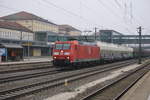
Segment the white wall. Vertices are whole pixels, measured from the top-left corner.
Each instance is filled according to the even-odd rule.
[[[33,33],[27,32],[20,32],[22,31],[8,29],[0,28],[0,38],[13,39],[17,40],[21,40],[21,36],[22,38],[22,40],[33,40]]]

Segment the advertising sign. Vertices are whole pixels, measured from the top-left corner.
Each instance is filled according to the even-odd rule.
[[[4,48],[0,48],[0,56],[6,56],[6,49]]]

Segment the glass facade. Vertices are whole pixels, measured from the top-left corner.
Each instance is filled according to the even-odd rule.
[[[124,36],[120,33],[113,30],[100,30],[100,40],[104,42],[113,43],[121,44],[119,42],[119,41],[115,42],[116,35],[117,36],[118,36],[120,41],[121,37],[120,39],[120,37]]]

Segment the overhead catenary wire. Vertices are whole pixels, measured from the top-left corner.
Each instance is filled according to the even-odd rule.
[[[100,26],[100,25],[90,20],[89,20],[82,16],[73,12],[66,9],[55,4],[54,3],[47,0],[41,0],[44,2],[47,4],[48,4],[56,8],[60,9],[60,10],[69,14],[76,17],[80,18],[86,22],[87,23],[94,24],[92,25]]]
[[[59,8],[59,9],[64,11],[72,15],[77,17],[82,18],[82,19],[87,21],[88,20],[84,18],[80,15],[78,15],[66,9],[56,5],[57,4],[55,4],[51,2],[46,0],[41,0],[57,8]],[[131,30],[130,32],[132,33]],[[96,23],[96,25],[97,25],[97,24]],[[99,26],[99,25],[98,24],[98,26]]]
[[[113,10],[108,7],[110,6],[108,6],[101,0],[96,0],[100,3],[97,3],[101,5],[104,7],[111,13],[116,17],[119,18],[123,19],[122,18],[122,17]],[[130,31],[130,32],[131,33],[135,33],[133,32],[131,32],[131,31],[132,30],[130,30],[126,27],[129,26],[125,24],[127,23],[122,23],[125,25],[125,29],[128,29],[128,30],[126,31]]]
[[[55,4],[51,2],[46,0],[41,0],[51,5],[64,11],[72,15],[80,18],[84,20],[89,21],[80,15],[78,15],[68,10],[66,10],[66,9],[56,5],[57,4]],[[96,24],[95,25],[102,27],[100,25]],[[118,16],[116,15],[118,14],[114,13],[115,16]],[[130,33],[134,33],[132,32],[130,31]],[[128,28],[128,30],[129,30],[129,29]]]
[[[100,27],[102,27],[102,25],[98,25],[100,24],[93,22],[95,21],[90,20],[82,15],[81,13],[81,15],[67,9],[59,6],[54,2],[54,4],[52,1],[48,0],[39,0],[42,1],[44,3],[45,3],[50,6],[52,6],[60,10],[61,12],[66,13],[66,15],[68,14],[70,16],[74,16],[74,17],[82,19],[82,21],[84,21],[86,23],[94,25]],[[100,3],[109,11],[110,9],[111,14],[112,14],[116,17],[118,18],[122,18],[121,14],[119,13],[120,14],[116,13],[117,12],[113,9],[111,9],[112,8],[108,5],[112,3],[105,4],[105,2],[101,0],[97,0],[102,2]],[[84,7],[94,14],[96,15],[94,16],[98,16],[98,13],[97,15],[95,10],[94,12],[93,10],[90,6],[86,6],[85,3],[81,3],[83,4],[79,6],[82,6],[82,10],[83,8],[84,10],[83,6]],[[140,21],[136,21],[135,20],[136,20],[134,15],[133,13],[133,9],[130,5],[130,11],[131,9],[130,13],[130,17],[131,15],[133,19],[131,20],[134,20],[135,22],[135,23],[139,24]],[[122,0],[121,1],[119,0],[113,0],[114,1],[116,5],[115,5],[117,8],[122,7],[120,8],[124,7],[121,5],[122,1]],[[135,33],[131,31],[129,27],[132,27],[132,24],[127,25],[124,21],[123,24],[125,24],[125,29],[129,32],[130,30],[130,33]],[[11,7],[2,7],[10,10],[11,10]],[[19,11],[17,10],[13,8],[12,11]],[[111,1],[113,1],[111,0],[109,0]],[[127,0],[124,0],[125,1]],[[51,3],[48,3],[49,2]]]
[[[49,3],[54,6],[65,11],[66,12],[74,16],[82,18],[82,19],[87,21],[87,19],[83,18],[83,17],[76,14],[65,9],[56,5],[53,3],[46,0],[42,0],[45,1],[48,3]],[[6,7],[9,9],[12,9],[10,8]],[[95,24],[98,26],[100,25]],[[15,11],[17,11],[16,8]],[[13,8],[12,10],[14,10]]]
[[[69,14],[69,19],[71,15],[72,16],[76,18],[79,18],[81,21],[81,18],[83,22],[83,19],[85,23],[89,24],[89,23],[94,25],[96,25],[91,22],[88,22],[90,21],[84,18],[80,15],[75,13],[68,10],[53,3],[49,1],[45,0],[38,0],[41,1],[41,2],[46,4],[50,7],[48,8],[53,7],[54,7],[58,9],[59,9],[59,11],[63,12],[67,17]],[[79,21],[79,20],[78,19],[78,21]]]
[[[102,19],[102,16],[99,16],[99,14],[96,14],[97,12],[94,9],[91,8],[84,3],[82,3],[82,7],[81,8],[83,7],[85,8],[88,9],[87,11],[91,12],[94,16],[97,16]],[[103,28],[103,25],[99,26],[99,28]],[[82,0],[83,2],[84,0]],[[98,13],[99,13],[99,12]],[[101,14],[101,13],[100,14]]]
[[[123,9],[119,8],[122,12],[123,11],[124,15],[124,19],[125,23],[127,23],[129,18],[130,24],[131,25],[132,25],[134,29],[134,25],[136,27],[140,25],[141,25],[140,21],[136,19],[134,15],[133,14],[133,5],[132,0],[127,0],[129,1],[124,0],[124,2],[123,2],[115,0],[113,1],[116,2],[117,1],[118,3],[121,2],[120,4],[123,3],[121,4],[125,7]],[[126,18],[129,17],[128,19]],[[111,1],[113,0],[109,0]],[[117,6],[116,8],[118,8]],[[113,4],[113,3],[112,2],[112,4]],[[128,12],[128,10],[129,10],[129,11]]]
[[[7,9],[14,12],[18,12],[21,11],[17,8],[14,8],[3,5],[0,4],[0,7],[3,8]]]
[[[87,6],[85,4],[85,2],[83,6],[90,10],[93,14],[94,13],[97,12]],[[117,16],[119,15],[115,12],[111,10],[110,12],[114,12],[112,13],[117,17],[121,18],[121,16]],[[131,30],[130,32],[128,28],[124,28],[130,33],[132,33]],[[118,1],[116,0],[114,1],[117,2],[120,7],[122,8]],[[103,2],[100,2],[104,5],[102,6],[106,6]],[[111,1],[112,0],[110,0],[110,1]],[[107,7],[108,7],[109,6],[107,6]],[[119,7],[119,9],[120,9],[120,8]]]
[[[137,27],[143,25],[141,22],[142,22],[142,20],[141,16],[139,15],[135,17],[133,10],[133,5],[132,0],[127,1],[128,0],[125,0],[124,4],[128,5],[126,4],[128,4],[129,8],[130,11],[127,12],[127,13],[130,17],[130,21],[133,26],[134,23]],[[140,20],[136,18],[139,17],[141,18]],[[124,10],[128,10],[127,8]],[[143,32],[143,34],[144,34],[144,33]]]
[[[52,6],[62,10],[64,12],[68,14],[79,18],[83,20],[84,20],[85,23],[92,24],[95,26],[102,26],[97,24],[93,22],[92,22],[80,15],[74,13],[62,7],[58,6],[55,4],[51,2],[46,0],[41,0],[43,1],[49,5],[53,5]],[[16,11],[14,12],[19,11],[21,10],[18,10],[18,7],[17,9],[15,8],[8,7],[4,5],[1,5],[1,7],[5,8],[11,11]],[[41,4],[40,2],[36,2],[36,3],[40,3]],[[37,0],[37,1],[38,1],[39,0]]]

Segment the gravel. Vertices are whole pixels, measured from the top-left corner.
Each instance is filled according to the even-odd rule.
[[[33,95],[28,95],[22,98],[19,99],[21,100],[42,100],[43,98],[47,98],[48,96],[52,96],[61,92],[64,92],[70,90],[68,91],[72,91],[75,88],[80,86],[86,83],[88,83],[92,81],[100,78],[105,76],[110,73],[109,70],[108,72],[99,74],[99,75],[89,77],[84,79],[69,83],[69,85],[67,89],[65,86],[63,86],[53,87],[53,88],[40,92],[32,94]],[[12,89],[13,88],[25,85],[33,84],[34,83],[41,82],[49,80],[56,79],[56,77],[58,78],[70,75],[70,74],[77,73],[82,72],[80,71],[90,70],[90,68],[87,68],[83,70],[68,71],[52,75],[43,76],[35,78],[29,79],[13,82],[6,83],[4,84],[0,84],[0,90]],[[93,69],[92,67],[91,69]]]
[[[137,77],[141,75],[141,73],[145,72],[143,70],[137,73],[135,73],[121,81],[116,84],[115,84],[112,86],[106,89],[105,89],[101,92],[100,92],[96,95],[86,100],[113,100],[113,98],[114,98],[119,94],[127,87],[134,81],[138,78]],[[79,98],[78,99],[74,99],[74,100],[78,100]],[[122,77],[124,76],[119,76]],[[114,81],[113,79],[112,81]]]
[[[68,91],[72,91],[76,88],[85,84],[96,80],[104,77],[110,74],[111,72],[116,70],[117,69],[106,72],[95,75],[82,79],[72,82],[69,83],[68,87],[66,87],[63,85],[51,88],[52,89],[45,90],[41,92],[36,93],[26,97],[24,97],[24,100],[42,100],[45,98],[50,97],[59,93],[65,92]],[[110,81],[106,81],[97,86],[93,87],[94,88],[98,88],[103,86],[107,84],[111,81],[113,80],[108,80]],[[80,96],[83,96],[84,94],[88,94],[86,93],[84,93],[78,96],[80,99]],[[17,100],[22,100],[22,98],[21,98]],[[79,100],[78,98],[74,100]],[[90,89],[89,89],[90,91],[92,90]],[[29,98],[30,96],[30,99]],[[26,98],[28,99],[25,99]]]

